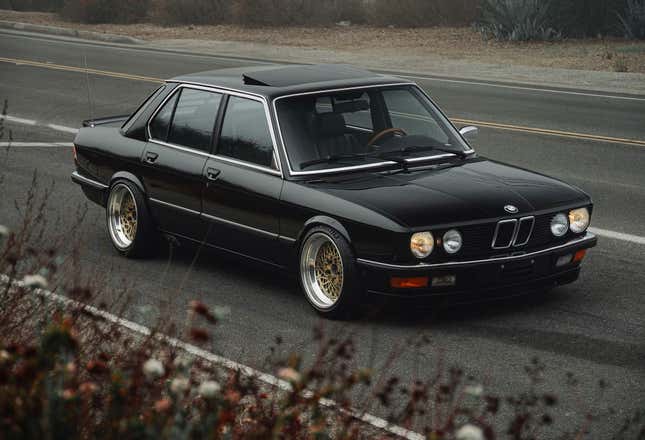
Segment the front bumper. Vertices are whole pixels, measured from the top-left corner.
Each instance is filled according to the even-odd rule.
[[[546,288],[575,281],[580,271],[580,262],[571,262],[558,267],[556,263],[559,257],[575,254],[579,250],[591,248],[597,244],[597,238],[588,231],[584,236],[576,238],[564,244],[537,251],[498,256],[486,259],[429,264],[400,265],[362,259],[357,259],[364,286],[369,293],[382,295],[406,297],[473,295],[487,296],[500,292],[505,296],[518,294],[524,291]],[[394,288],[389,285],[391,277],[429,277],[429,287],[413,288]],[[432,286],[432,278],[455,275],[455,284],[451,286]]]

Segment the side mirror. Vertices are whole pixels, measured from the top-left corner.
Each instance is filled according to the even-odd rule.
[[[462,136],[462,137],[471,139],[475,137],[478,133],[478,127],[472,126],[467,126],[460,129],[459,132]]]

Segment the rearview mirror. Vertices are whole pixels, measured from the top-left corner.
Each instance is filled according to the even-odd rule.
[[[459,132],[464,138],[475,138],[478,133],[478,127],[472,126],[467,126],[460,129]]]

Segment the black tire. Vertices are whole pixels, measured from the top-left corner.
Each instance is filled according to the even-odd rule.
[[[149,255],[156,249],[158,234],[152,220],[143,194],[137,186],[128,180],[122,179],[116,181],[111,185],[106,206],[106,221],[109,237],[114,247],[120,254],[129,258],[137,258]],[[115,219],[116,213],[119,212],[130,196],[134,204],[135,227],[128,227],[128,233],[124,233],[124,227],[119,227],[121,217]]]
[[[364,290],[359,279],[354,254],[348,242],[343,235],[334,229],[326,226],[316,226],[307,231],[301,243],[298,261],[300,285],[306,298],[312,307],[322,316],[333,319],[346,319],[358,317],[364,297]],[[342,282],[339,294],[335,300],[331,299],[326,295],[321,298],[325,291],[315,280],[316,276],[312,258],[316,258],[317,252],[314,248],[318,246],[319,251],[322,247],[325,239],[330,241],[337,252],[342,262]],[[323,304],[328,298],[331,304]],[[319,289],[314,288],[314,283]],[[323,244],[318,244],[319,240]]]

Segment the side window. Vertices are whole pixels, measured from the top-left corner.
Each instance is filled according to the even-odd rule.
[[[277,169],[273,155],[274,149],[263,104],[258,101],[235,96],[231,96],[228,102],[218,145],[218,154],[263,166]]]
[[[222,95],[217,93],[201,90],[197,90],[183,87],[174,114],[168,137],[168,142],[174,144],[192,148],[206,152],[210,152],[211,141],[215,123]]]
[[[154,118],[150,123],[149,130],[150,128],[150,138],[166,142],[172,114],[177,100],[177,94],[174,94],[163,106],[157,113]]]
[[[441,143],[448,143],[449,139],[447,134],[439,125],[434,117],[414,95],[405,90],[395,90],[383,90],[383,97],[390,115],[393,127],[402,128],[409,135],[420,135],[427,136]]]

